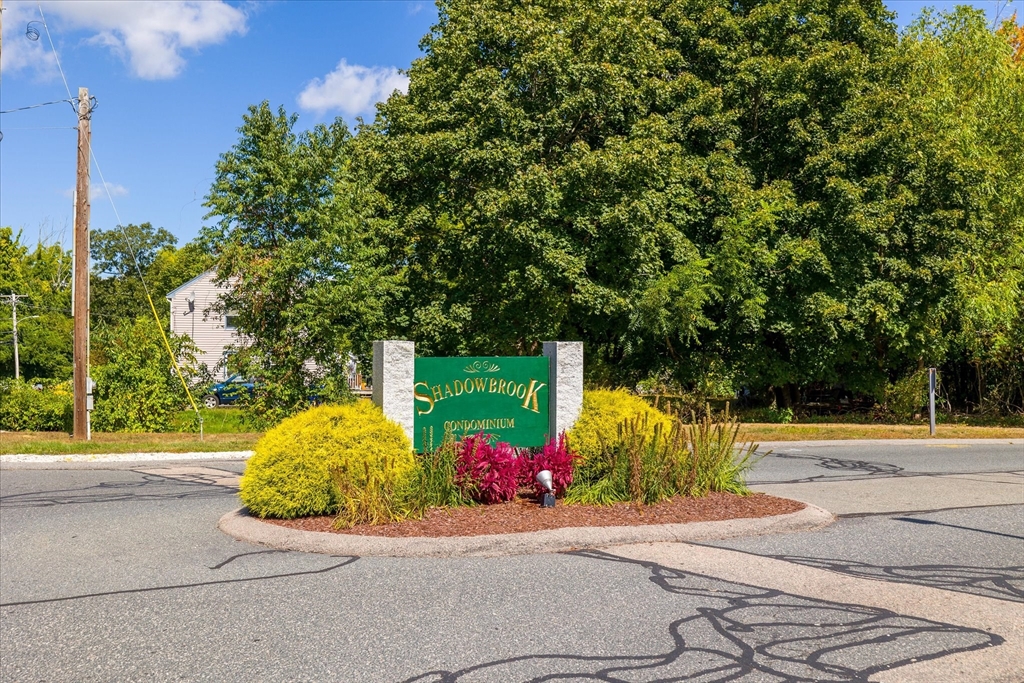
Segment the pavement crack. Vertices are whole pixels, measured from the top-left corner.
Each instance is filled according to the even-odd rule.
[[[240,583],[323,574],[351,564],[358,560],[358,557],[349,557],[345,561],[321,569],[253,577],[249,577],[198,582],[193,583],[100,592],[63,597],[0,603],[0,608],[29,605],[63,602],[91,598],[119,595],[141,594],[160,591],[185,589],[224,584]]]

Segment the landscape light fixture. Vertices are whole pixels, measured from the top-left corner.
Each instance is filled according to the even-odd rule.
[[[551,508],[555,507],[555,496],[553,490],[553,485],[552,474],[550,470],[542,470],[536,474],[536,481],[548,491],[543,493],[541,499],[541,507],[547,508]]]
[[[194,313],[196,296],[194,291],[189,294],[186,300],[188,307],[188,311],[184,314]]]

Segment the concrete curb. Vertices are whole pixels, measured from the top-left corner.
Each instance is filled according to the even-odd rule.
[[[975,445],[1024,444],[1024,438],[1018,437],[984,438],[953,438],[921,437],[906,439],[866,439],[783,441],[756,441],[759,446],[759,453],[770,449],[778,451],[787,448],[819,448],[859,446],[918,446],[935,447]],[[742,442],[737,441],[737,446]]]
[[[252,457],[253,450],[242,451],[178,452],[143,452],[108,454],[76,454],[56,455],[14,454],[0,455],[0,466],[18,466],[22,465],[33,466],[47,466],[58,469],[67,464],[115,464],[181,461],[216,461],[220,460],[241,461]]]
[[[432,557],[488,557],[556,552],[628,544],[666,541],[687,542],[814,530],[831,524],[836,518],[824,509],[808,504],[804,510],[779,516],[661,525],[564,528],[532,532],[460,537],[418,537],[402,538],[376,537],[296,530],[264,522],[251,516],[242,508],[229,512],[220,519],[217,527],[226,534],[242,541],[284,550],[351,556]]]

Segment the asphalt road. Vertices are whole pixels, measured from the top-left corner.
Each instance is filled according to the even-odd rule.
[[[799,499],[827,498],[846,510],[836,524],[815,532],[741,539],[698,545],[672,543],[614,547],[601,551],[492,558],[424,559],[334,557],[272,550],[235,541],[215,529],[221,515],[239,505],[231,480],[243,462],[188,463],[191,473],[156,463],[107,469],[0,469],[0,681],[516,681],[534,680],[855,681],[1021,681],[1024,669],[1024,445],[961,443],[955,448],[918,445],[785,444],[757,464],[751,477],[757,488],[796,487]],[[892,510],[892,497],[906,505],[927,501],[929,506]],[[948,491],[971,491],[966,506]],[[865,496],[859,487],[870,484],[881,495]]]

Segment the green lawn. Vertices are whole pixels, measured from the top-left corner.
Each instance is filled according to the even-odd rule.
[[[50,432],[0,432],[0,454],[11,454],[15,453],[64,455],[71,454],[151,452],[207,452],[251,450],[261,434],[253,433],[208,434],[201,442],[198,433],[161,433],[157,434],[93,433],[91,441],[73,441],[69,434]]]
[[[200,408],[200,413],[203,419],[203,428],[204,434],[229,434],[246,433],[250,430],[243,424],[241,418],[242,412],[240,408],[226,407],[221,407],[213,409]],[[173,419],[174,426],[180,431],[198,431],[195,412],[191,410],[186,410],[178,413]]]
[[[741,426],[738,441],[771,441],[877,439],[929,439],[929,429],[927,425],[902,425],[835,423],[792,423],[788,424],[746,423]],[[1024,439],[1024,427],[987,427],[956,424],[938,424],[935,438],[1016,439]]]
[[[237,410],[220,408],[204,413],[204,439],[200,441],[198,433],[124,434],[94,433],[90,442],[75,442],[67,434],[51,432],[0,432],[0,454],[22,453],[63,455],[77,453],[180,452],[205,452],[251,450],[261,434],[236,430],[241,428]],[[738,440],[745,442],[812,440],[878,439],[929,439],[927,426],[915,425],[841,424],[765,424],[752,423],[742,425]],[[1024,439],[1024,428],[966,426],[962,425],[938,425],[937,438],[969,438]]]
[[[181,411],[175,417],[173,422],[178,431],[166,433],[93,433],[90,442],[73,441],[68,434],[56,432],[18,432],[0,431],[0,454],[11,454],[15,453],[64,455],[71,454],[150,452],[208,452],[250,450],[261,435],[247,430],[241,420],[241,411],[236,408],[219,408],[212,410],[202,409],[203,423],[203,439],[199,436],[194,411]]]

